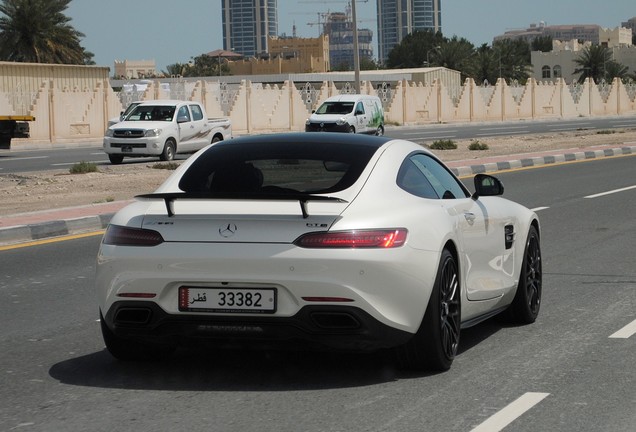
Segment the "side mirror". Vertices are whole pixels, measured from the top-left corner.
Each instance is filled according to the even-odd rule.
[[[504,188],[503,184],[500,180],[495,177],[489,175],[483,174],[477,174],[474,178],[474,182],[475,192],[472,197],[472,198],[476,200],[481,196],[498,196],[504,194]]]

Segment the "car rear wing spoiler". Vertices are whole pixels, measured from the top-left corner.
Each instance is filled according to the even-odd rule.
[[[271,201],[298,201],[300,205],[303,218],[309,218],[306,206],[308,201],[328,201],[344,203],[348,202],[340,198],[328,196],[296,193],[265,193],[243,194],[238,195],[234,193],[229,193],[225,194],[221,193],[197,192],[173,192],[169,193],[155,193],[138,195],[134,198],[147,199],[159,199],[164,200],[168,216],[171,217],[175,215],[174,208],[174,201],[178,200],[248,200]]]

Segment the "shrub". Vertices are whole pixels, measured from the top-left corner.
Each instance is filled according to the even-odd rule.
[[[429,148],[431,149],[438,150],[446,150],[457,149],[457,145],[453,140],[447,139],[445,140],[437,140],[432,143]]]
[[[157,163],[152,166],[153,169],[157,169],[174,170],[179,167],[179,164],[175,162],[169,162],[167,163]]]
[[[96,172],[98,171],[97,167],[95,163],[82,161],[73,165],[68,171],[72,174],[82,174],[92,172]]]
[[[595,132],[598,134],[613,134],[617,132],[613,130],[612,130],[602,130]]]
[[[488,150],[489,148],[487,144],[479,141],[480,140],[478,140],[471,142],[468,147],[469,150]]]

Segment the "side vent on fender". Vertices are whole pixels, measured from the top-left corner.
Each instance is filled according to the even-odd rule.
[[[515,234],[513,225],[507,225],[504,227],[505,237],[505,249],[510,249],[512,246],[514,242],[516,234]]]

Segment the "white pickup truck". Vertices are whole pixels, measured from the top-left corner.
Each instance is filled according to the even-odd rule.
[[[153,100],[143,102],[136,106],[126,117],[122,122],[112,125],[107,129],[103,142],[103,149],[108,154],[111,164],[120,164],[125,157],[134,157],[157,156],[163,161],[171,161],[177,153],[193,153],[211,143],[227,139],[232,137],[231,121],[227,118],[208,118],[202,105],[198,102],[167,100]]]

